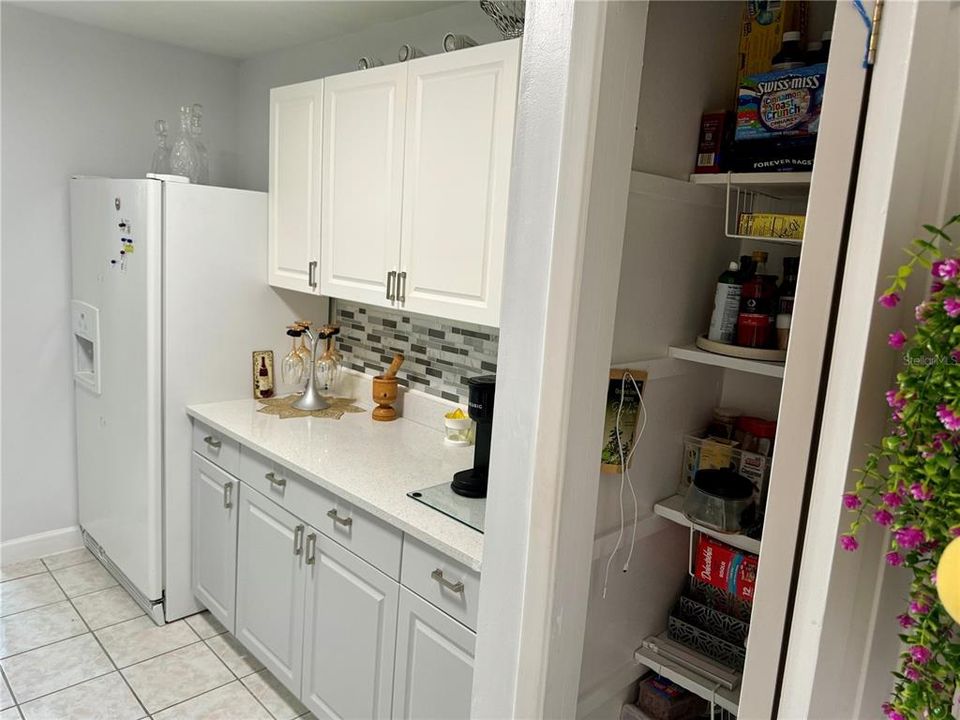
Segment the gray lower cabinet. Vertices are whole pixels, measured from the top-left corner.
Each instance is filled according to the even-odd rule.
[[[199,601],[230,631],[234,631],[235,611],[237,534],[237,498],[239,483],[229,474],[195,452],[192,457],[191,497],[192,569],[193,592]]]
[[[237,576],[236,638],[260,660],[275,676],[295,694],[299,695],[301,677],[304,619],[304,590],[306,574],[303,565],[305,525],[299,519],[259,493],[242,484],[240,494]]]
[[[399,584],[329,538],[310,530],[305,561],[308,565],[306,594],[304,663],[301,700],[319,718],[353,718],[388,719],[391,709]]]
[[[470,716],[475,645],[476,637],[475,633],[405,587],[401,587],[398,623],[396,665],[394,682],[393,719],[402,720],[468,720]]]

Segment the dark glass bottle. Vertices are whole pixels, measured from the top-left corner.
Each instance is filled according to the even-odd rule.
[[[783,39],[780,51],[772,58],[772,70],[782,70],[803,67],[805,64],[804,54],[801,44],[801,33],[798,31],[788,31],[783,34]]]
[[[796,290],[797,277],[800,257],[785,257],[783,260],[783,280],[779,288],[778,314],[792,314]]]

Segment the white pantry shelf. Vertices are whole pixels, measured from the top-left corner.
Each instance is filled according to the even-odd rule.
[[[812,172],[759,172],[757,173],[734,173],[690,174],[690,182],[694,184],[724,187],[731,185],[751,188],[762,191],[768,189],[774,192],[783,192],[792,190],[792,194],[806,194],[811,182]]]
[[[761,541],[741,534],[734,534],[718,532],[693,523],[685,516],[682,510],[683,499],[682,495],[673,495],[662,500],[654,505],[654,514],[685,527],[693,527],[696,531],[714,538],[738,549],[755,554],[759,554]]]
[[[784,363],[780,362],[763,361],[727,356],[703,350],[692,344],[683,346],[670,346],[668,350],[669,357],[712,366],[722,367],[739,371],[783,379],[784,371]]]
[[[731,689],[722,686],[716,681],[677,661],[658,652],[654,648],[642,646],[635,651],[635,660],[662,676],[706,700],[715,702],[720,707],[736,715],[738,711],[740,692],[739,688]]]

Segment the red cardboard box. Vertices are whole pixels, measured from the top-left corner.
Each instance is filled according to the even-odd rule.
[[[754,555],[742,552],[726,544],[705,535],[700,535],[696,550],[694,573],[697,579],[723,590],[740,599],[752,602],[754,593],[758,558]]]

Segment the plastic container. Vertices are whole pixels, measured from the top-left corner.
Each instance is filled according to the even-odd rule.
[[[770,475],[771,459],[761,453],[742,450],[734,444],[688,434],[683,440],[684,448],[681,476],[678,486],[678,493],[685,496],[697,472],[702,469],[728,468],[747,478],[754,487],[754,499],[761,509],[767,483]]]
[[[452,418],[444,417],[444,429],[445,433],[444,440],[445,444],[453,446],[467,446],[473,443],[473,422],[469,417],[461,418]]]

